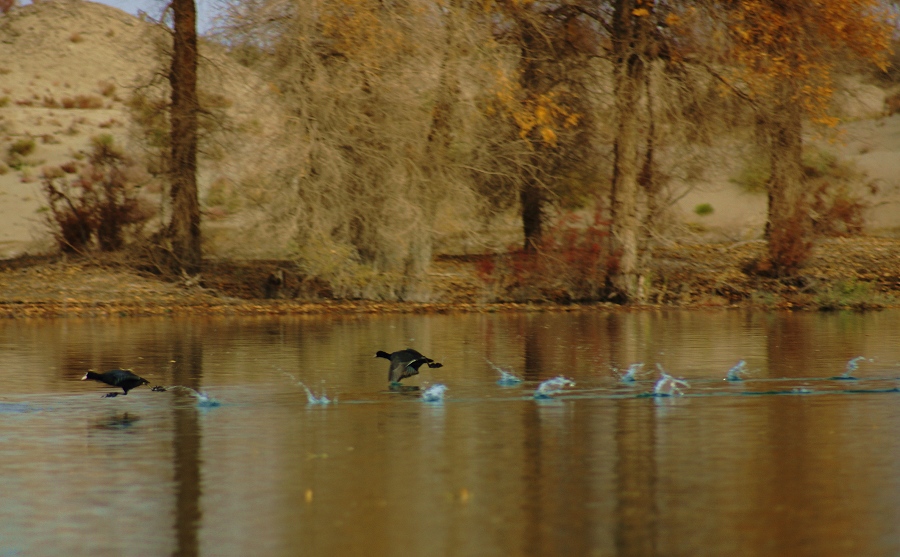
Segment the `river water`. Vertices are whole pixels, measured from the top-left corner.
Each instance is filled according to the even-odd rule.
[[[0,323],[0,556],[80,555],[291,556],[297,555],[500,556],[900,555],[900,311],[853,314],[729,312],[553,313],[255,318],[13,320]],[[403,381],[405,390],[388,389],[388,361],[373,358],[376,350],[394,351],[410,346],[445,364]],[[113,388],[80,379],[86,370],[130,368],[167,392],[141,387],[124,396],[103,398]],[[533,397],[541,382],[563,376],[575,383],[546,398]],[[684,383],[669,396],[652,396],[662,370]],[[447,386],[443,401],[424,402],[421,391],[438,383]],[[633,383],[620,376],[633,363],[645,364]],[[522,379],[521,383],[499,386],[500,368]],[[723,379],[742,360],[741,382]]]

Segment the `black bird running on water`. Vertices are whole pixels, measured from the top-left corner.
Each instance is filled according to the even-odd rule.
[[[99,381],[115,387],[120,387],[124,390],[123,395],[127,395],[128,391],[140,386],[150,384],[147,380],[142,378],[128,370],[116,369],[100,373],[89,371],[82,377],[82,381],[89,379]],[[108,393],[105,397],[113,397],[118,396],[118,393]]]
[[[442,364],[426,357],[414,349],[408,348],[407,349],[391,353],[390,354],[383,351],[378,351],[375,356],[390,360],[389,380],[393,385],[405,378],[419,373],[419,368],[424,364],[428,364],[428,368],[437,368],[442,367]]]

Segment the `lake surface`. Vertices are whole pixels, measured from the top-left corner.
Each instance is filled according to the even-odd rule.
[[[45,555],[138,556],[396,555],[401,556],[491,555],[900,556],[900,312],[830,314],[673,311],[624,314],[589,313],[88,320],[0,321],[0,557]],[[387,380],[388,361],[373,358],[376,350],[394,351],[410,346],[445,364],[403,381],[410,386],[447,385],[443,402],[423,402],[420,391],[390,391]],[[124,397],[102,398],[112,387],[79,378],[87,371],[129,367],[155,385],[184,386],[212,397],[205,403],[186,388],[154,393],[144,386]],[[657,366],[684,382],[681,396],[652,397],[660,372]],[[576,383],[547,399],[533,398],[540,382],[562,375]],[[747,362],[743,382],[723,379],[740,360]],[[500,386],[498,367],[524,379],[518,385]],[[633,363],[645,365],[632,384],[619,379]],[[841,380],[849,361],[861,356],[852,380]],[[331,402],[313,405],[305,387]]]

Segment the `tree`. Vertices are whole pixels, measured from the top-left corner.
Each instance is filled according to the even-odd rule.
[[[372,0],[263,0],[256,2],[242,0],[232,3],[233,45],[267,77],[276,93],[272,109],[283,115],[273,126],[272,140],[259,143],[265,166],[252,168],[254,182],[265,186],[267,220],[290,234],[290,246],[302,273],[327,281],[335,295],[427,301],[425,274],[431,261],[435,222],[442,220],[437,208],[447,199],[472,200],[471,187],[460,179],[452,164],[467,147],[457,134],[465,125],[467,108],[460,103],[459,73],[471,72],[476,65],[462,63],[453,22],[458,6],[416,1],[395,3]]]
[[[171,158],[169,162],[172,209],[171,219],[167,231],[174,267],[188,273],[199,272],[202,260],[199,201],[196,176],[197,167],[198,117],[197,78],[198,56],[197,50],[196,9],[194,0],[173,0],[172,5],[174,20],[173,49],[169,79],[171,90],[170,123],[171,127],[170,138]]]
[[[593,182],[597,156],[596,133],[594,111],[588,92],[597,74],[590,60],[596,56],[597,31],[589,16],[575,5],[541,1],[497,0],[492,11],[494,35],[501,43],[511,46],[516,52],[515,66],[509,71],[501,72],[494,90],[493,105],[500,108],[497,112],[513,123],[510,143],[520,143],[515,170],[515,188],[520,208],[525,251],[533,251],[541,243],[547,206],[555,199],[563,200],[571,194],[571,182]]]
[[[728,41],[723,53],[728,64],[727,77],[730,88],[743,92],[757,105],[760,136],[769,156],[770,178],[767,185],[769,200],[767,225],[768,265],[775,275],[782,276],[795,272],[808,256],[811,248],[811,216],[802,171],[803,119],[808,116],[814,124],[834,125],[837,120],[828,114],[829,103],[834,87],[832,76],[837,60],[851,58],[872,62],[885,69],[894,27],[893,18],[885,5],[877,0],[819,0],[812,2],[785,2],[777,0],[732,0],[710,6],[710,13],[720,16]]]
[[[610,273],[610,280],[615,294],[627,301],[642,301],[647,293],[644,259],[641,248],[649,214],[647,203],[653,197],[646,189],[652,186],[652,177],[648,175],[653,165],[652,137],[648,126],[650,105],[649,90],[646,85],[651,62],[651,30],[654,22],[650,10],[653,6],[640,0],[616,0],[611,24],[612,42],[611,55],[612,59],[617,127],[614,146],[614,165],[611,194],[611,252],[616,262]]]

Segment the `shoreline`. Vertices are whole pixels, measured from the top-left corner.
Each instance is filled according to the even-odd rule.
[[[186,316],[352,315],[529,312],[615,312],[726,309],[811,311],[868,310],[900,308],[900,238],[865,237],[820,239],[807,265],[794,277],[779,280],[750,271],[764,250],[762,242],[722,244],[685,244],[659,248],[652,267],[652,290],[649,303],[620,305],[614,302],[554,300],[550,299],[510,300],[511,295],[480,276],[476,257],[437,257],[427,278],[432,302],[414,302],[337,299],[302,290],[309,282],[297,273],[294,262],[281,260],[206,260],[201,276],[175,282],[135,269],[117,256],[80,258],[60,256],[30,256],[0,261],[0,319],[24,318]],[[272,273],[283,273],[285,287],[270,299],[265,297],[266,282]]]

